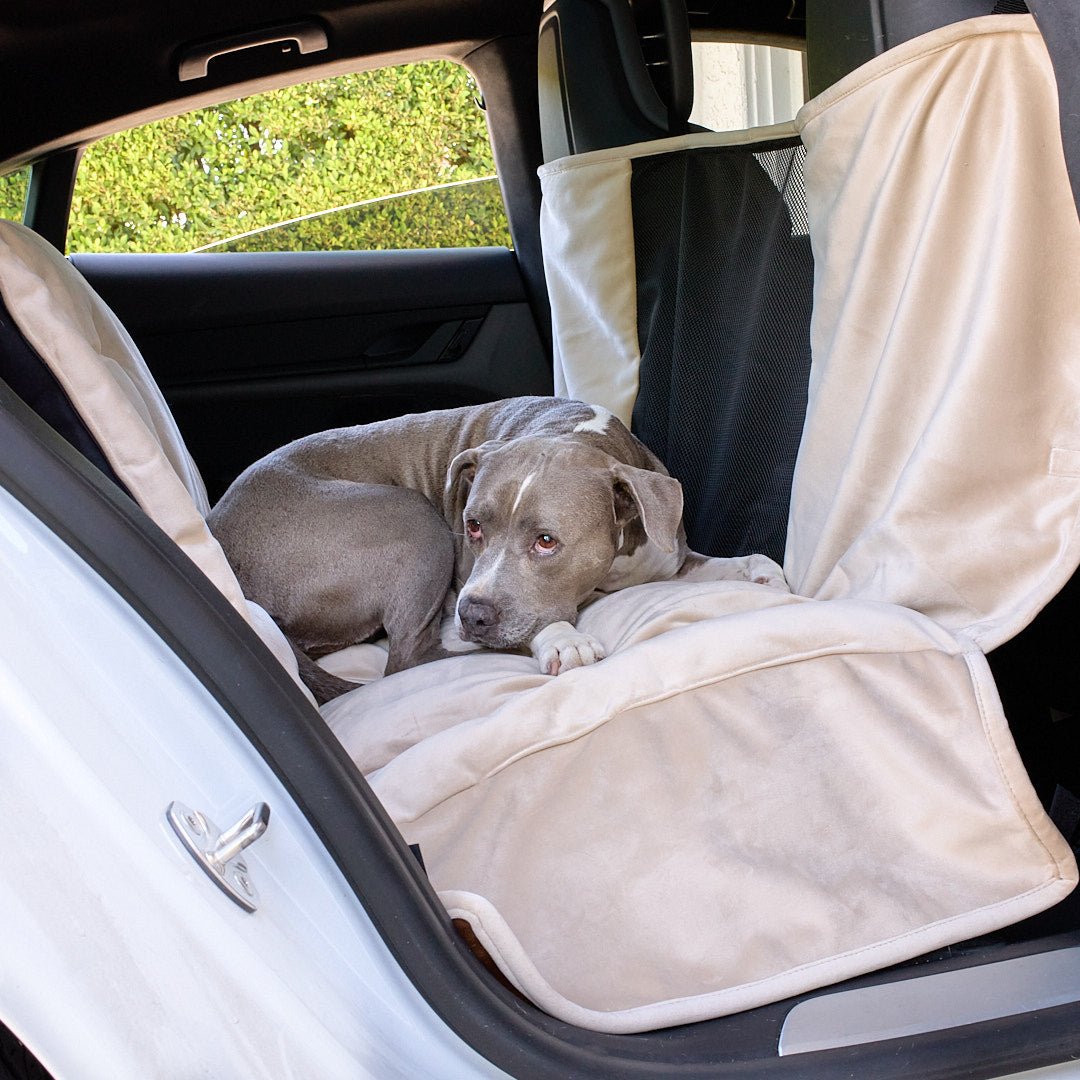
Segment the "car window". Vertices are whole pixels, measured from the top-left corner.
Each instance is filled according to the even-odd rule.
[[[481,246],[502,243],[510,247],[508,235],[495,235],[493,229],[501,228],[505,234],[507,227],[497,178],[489,177],[452,181],[422,189],[392,194],[318,212],[243,233],[196,249],[202,251],[242,251],[428,248],[458,246]]]
[[[0,219],[22,221],[25,203],[29,183],[30,169],[29,167],[0,177]]]
[[[738,130],[790,121],[806,99],[803,53],[798,50],[766,45],[712,41],[694,41],[691,46],[694,78],[694,106],[690,116],[690,122],[715,131]]]
[[[510,245],[509,231],[477,87],[462,65],[437,60],[356,73],[260,94],[162,120],[99,140],[84,153],[74,191],[67,246],[70,252],[168,252],[266,250],[315,250]]]

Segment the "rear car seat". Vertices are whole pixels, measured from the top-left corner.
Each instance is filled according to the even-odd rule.
[[[798,597],[744,583],[660,584],[602,599],[584,613],[627,639],[604,663],[551,680],[500,654],[461,657],[401,673],[335,700],[323,712],[410,843],[419,843],[432,881],[451,914],[465,919],[518,988],[558,1017],[604,1031],[632,1032],[734,1012],[879,967],[1034,914],[1075,886],[1076,864],[1028,785],[986,670],[983,650],[1013,635],[1076,567],[1079,433],[1076,311],[1058,293],[1035,290],[1018,323],[1000,323],[999,293],[1019,280],[1074,282],[1080,273],[1080,238],[1045,121],[1052,84],[1038,37],[1026,19],[993,29],[967,27],[935,48],[906,50],[902,65],[875,64],[800,119],[809,152],[808,221],[820,254],[808,425],[794,476],[787,570]],[[220,551],[206,532],[197,476],[132,346],[109,313],[57,255],[16,225],[0,228],[0,292],[34,352],[46,360],[121,483],[211,576],[221,571]],[[1009,239],[1060,234],[1060,251],[1022,242],[1023,267],[1008,259],[976,267],[988,296],[969,350],[965,334],[927,339],[927,311],[952,312],[942,281],[972,283],[972,266],[945,233],[900,254],[890,241],[914,233],[883,228],[865,200],[897,212],[880,143],[894,144],[876,101],[929,103],[915,88],[957,71],[961,87],[974,71],[984,76],[971,151],[986,152],[985,127],[1015,107],[1035,110],[1010,127],[1032,156],[1003,159],[1007,168],[1049,170],[1054,196],[1010,200]],[[634,167],[604,150],[585,164],[605,197],[629,188]],[[968,536],[996,537],[1003,527],[1018,554],[1012,575],[999,575],[993,544],[971,552]],[[578,366],[583,337],[558,343],[568,380],[611,351],[607,344]],[[1008,342],[1039,342],[1021,381],[1010,378]],[[627,377],[612,407],[634,412],[640,355],[621,370]],[[629,309],[620,331],[637,339],[637,292],[631,287]],[[227,572],[219,585],[242,613],[250,610]],[[949,177],[983,184],[984,169],[957,169]],[[957,507],[974,474],[982,495]],[[1034,74],[1036,95],[1008,92]],[[926,286],[920,297],[904,289],[905,273]],[[937,544],[962,534],[961,551]]]

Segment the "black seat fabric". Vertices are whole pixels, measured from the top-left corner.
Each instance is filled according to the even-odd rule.
[[[637,275],[638,334],[641,353],[638,396],[633,411],[633,429],[683,484],[686,503],[684,517],[691,547],[708,555],[764,554],[783,561],[791,481],[806,408],[813,274],[802,174],[805,151],[797,138],[748,146],[714,146],[640,158],[633,163],[631,186]]]

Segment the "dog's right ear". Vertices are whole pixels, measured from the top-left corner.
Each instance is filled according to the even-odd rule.
[[[471,484],[475,471],[481,448],[469,448],[457,454],[452,460],[447,471],[445,486],[445,496],[450,498],[460,483],[465,482]]]
[[[617,525],[621,525],[634,516],[639,517],[647,536],[665,552],[674,552],[678,548],[683,505],[683,491],[680,483],[668,474],[633,467],[617,461],[612,468],[614,483],[614,505]]]
[[[458,453],[451,461],[447,471],[444,493],[446,499],[450,499],[461,484],[471,484],[479,463],[484,454],[501,445],[502,441],[492,440],[477,447],[469,448]]]

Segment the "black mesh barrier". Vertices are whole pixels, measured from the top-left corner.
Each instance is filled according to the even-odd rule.
[[[638,329],[642,360],[632,428],[683,484],[686,504],[684,518],[691,547],[702,553],[727,556],[759,552],[783,560],[792,476],[804,419],[810,358],[809,330],[813,277],[802,170],[806,150],[796,139],[753,146],[698,148],[635,160],[631,185],[638,287]]]

